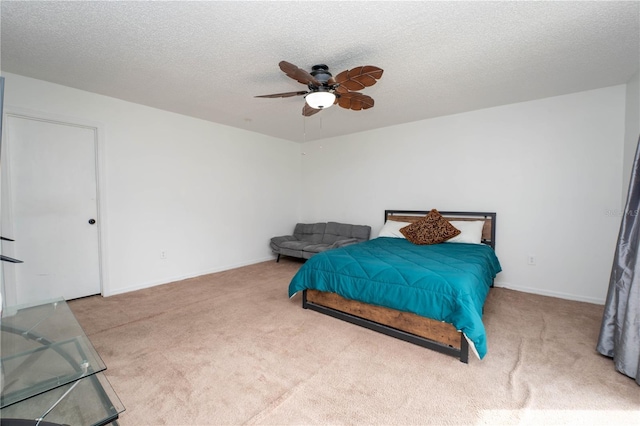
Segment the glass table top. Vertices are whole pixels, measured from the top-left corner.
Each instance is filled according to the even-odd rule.
[[[11,307],[3,309],[0,324],[0,413],[2,418],[15,417],[38,419],[32,415],[43,416],[53,404],[51,414],[47,413],[47,422],[62,416],[61,423],[74,424],[99,424],[106,419],[117,417],[124,409],[102,372],[106,367],[65,301],[59,299],[36,304]],[[84,416],[80,423],[68,423],[70,412],[80,413]],[[71,404],[72,408],[63,408]],[[20,404],[28,399],[28,403]]]

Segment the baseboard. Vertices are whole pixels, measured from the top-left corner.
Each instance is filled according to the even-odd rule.
[[[596,298],[554,291],[538,289],[538,288],[525,287],[503,282],[497,282],[493,285],[498,288],[505,288],[518,291],[552,297],[595,304],[601,305],[605,305],[605,299]]]
[[[267,261],[272,261],[276,258],[272,255],[266,257],[252,260],[250,261],[227,265],[207,270],[176,276],[164,278],[161,280],[151,281],[106,292],[102,293],[104,297],[107,297],[130,292],[135,291],[184,280],[214,273],[220,272]]]
[[[202,271],[178,276],[168,277],[161,280],[147,282],[103,293],[104,297],[112,296],[166,284],[174,282],[237,268],[267,261],[272,261],[276,258],[272,255],[266,257],[224,266]],[[601,305],[605,305],[605,299],[589,297],[561,292],[545,290],[534,288],[515,285],[504,282],[495,282],[494,286],[497,288],[504,288],[522,292],[576,301],[591,303]]]

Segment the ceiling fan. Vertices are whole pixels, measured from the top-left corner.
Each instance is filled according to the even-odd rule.
[[[374,106],[374,101],[370,96],[362,94],[358,90],[374,85],[383,74],[383,70],[375,66],[362,66],[341,72],[334,78],[330,72],[327,65],[321,64],[313,66],[310,73],[286,61],[281,61],[278,66],[287,76],[307,86],[308,90],[256,96],[262,98],[274,98],[298,96],[305,95],[305,104],[302,111],[303,116],[310,116],[335,104],[347,109],[356,110],[368,109]]]

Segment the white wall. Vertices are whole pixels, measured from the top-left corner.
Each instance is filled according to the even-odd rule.
[[[298,144],[11,74],[6,74],[6,106],[101,123],[102,131],[102,176],[106,261],[105,295],[114,294],[273,258],[267,244],[270,236],[289,233],[294,222],[335,220],[373,225],[374,236],[382,225],[384,208],[497,211],[497,252],[504,269],[495,284],[531,292],[599,303],[604,302],[623,203],[623,161],[628,159],[630,125],[629,90],[637,90],[637,77],[630,84],[449,116],[304,144],[301,164]],[[526,265],[529,254],[536,256],[537,266]],[[167,251],[167,259],[160,260],[159,251]]]
[[[640,72],[637,72],[630,80],[627,84],[626,90],[625,127],[625,133],[623,159],[623,185],[622,189],[623,205],[626,201],[627,194],[629,187],[629,181],[635,155],[638,144],[638,139],[640,135]]]
[[[261,261],[273,259],[268,243],[270,237],[290,232],[299,215],[300,169],[300,148],[298,144],[62,86],[3,72],[6,78],[5,109],[16,108],[99,123],[102,131],[101,150],[102,241],[106,256],[103,294],[110,295]],[[167,259],[160,259],[160,251],[166,251]]]
[[[496,281],[496,285],[542,294],[600,303],[605,300],[620,219],[625,107],[625,85],[612,87],[438,118],[304,144],[302,161],[303,191],[301,219],[306,222],[332,220],[372,225],[374,237],[382,225],[385,209],[432,209],[459,211],[497,211],[497,253],[504,269]],[[527,264],[527,255],[535,255],[537,262],[534,267]]]

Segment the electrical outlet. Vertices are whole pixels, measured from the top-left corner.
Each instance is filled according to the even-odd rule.
[[[166,251],[161,251],[160,254],[160,259],[166,259],[167,255],[166,257]]]
[[[528,265],[532,265],[532,266],[536,265],[536,257],[533,255],[529,255],[528,258]]]

